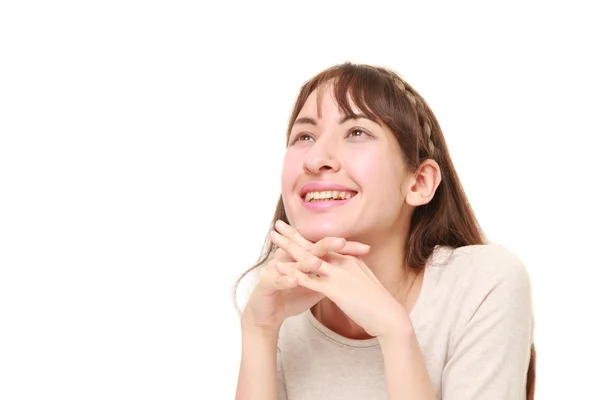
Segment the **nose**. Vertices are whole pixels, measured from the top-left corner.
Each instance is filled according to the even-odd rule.
[[[340,163],[336,153],[338,153],[336,139],[333,135],[321,135],[315,142],[305,156],[303,165],[305,173],[310,174],[318,174],[326,171],[337,172],[340,168]]]

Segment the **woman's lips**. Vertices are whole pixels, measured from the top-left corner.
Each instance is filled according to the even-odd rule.
[[[326,210],[335,207],[343,206],[353,200],[357,193],[354,193],[351,198],[343,199],[338,199],[316,200],[307,201],[303,198],[300,199],[303,206],[310,210]]]

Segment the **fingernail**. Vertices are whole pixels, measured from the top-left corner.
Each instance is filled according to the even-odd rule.
[[[277,220],[275,223],[275,227],[279,228],[283,228],[285,227],[285,223],[281,220]]]

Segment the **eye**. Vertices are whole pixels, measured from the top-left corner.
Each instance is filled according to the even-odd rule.
[[[312,136],[308,134],[304,133],[302,133],[295,136],[291,142],[291,144],[302,141],[308,141],[313,140]]]
[[[353,128],[348,132],[347,137],[351,138],[355,138],[362,137],[370,136],[365,130],[358,128]]]

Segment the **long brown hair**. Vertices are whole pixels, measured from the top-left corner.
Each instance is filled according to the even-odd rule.
[[[424,160],[430,158],[439,163],[442,179],[432,200],[427,204],[416,208],[411,217],[408,238],[405,250],[405,267],[422,269],[438,244],[455,248],[470,245],[484,244],[486,240],[467,198],[452,161],[438,121],[422,97],[393,71],[382,67],[344,63],[329,68],[316,75],[302,86],[290,117],[287,132],[288,139],[294,123],[310,94],[315,90],[320,91],[327,83],[333,83],[335,100],[342,113],[354,116],[353,105],[370,118],[386,125],[395,134],[409,169],[416,170]],[[266,263],[277,249],[267,238],[260,258],[254,266],[242,274],[236,283],[235,289],[247,274]],[[527,377],[527,400],[533,400],[535,385],[535,350],[532,345],[530,362]],[[280,196],[271,225],[271,230],[278,219],[289,222]]]

